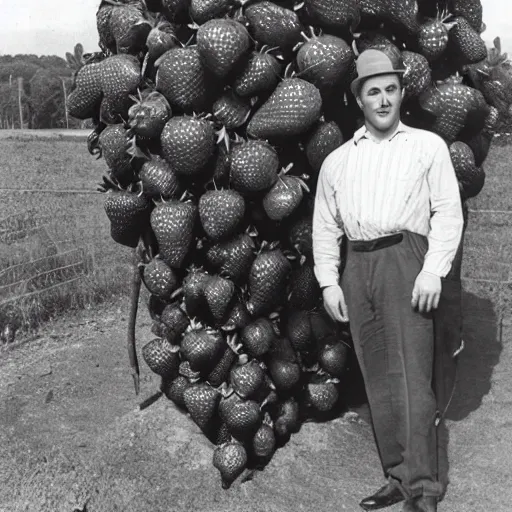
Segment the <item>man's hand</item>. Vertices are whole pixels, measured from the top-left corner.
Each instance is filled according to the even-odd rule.
[[[332,285],[323,289],[323,298],[326,311],[333,320],[341,322],[348,322],[348,311],[343,292],[340,286],[336,285]]]
[[[441,291],[441,279],[440,277],[430,273],[422,271],[416,278],[412,294],[411,304],[413,308],[417,308],[420,313],[427,313],[438,307]]]

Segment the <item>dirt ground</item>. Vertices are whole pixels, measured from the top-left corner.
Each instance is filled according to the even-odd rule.
[[[359,500],[383,484],[369,424],[353,412],[328,423],[306,423],[284,448],[280,449],[266,468],[246,482],[237,481],[230,490],[222,490],[218,474],[211,464],[213,448],[192,422],[163,397],[142,412],[137,405],[156,391],[159,383],[142,361],[142,393],[136,398],[128,368],[125,345],[127,298],[49,322],[33,338],[17,341],[14,347],[0,349],[0,512],[158,512],[191,511],[212,512],[287,512],[303,510],[357,511]],[[461,357],[458,389],[449,416],[450,437],[449,446],[451,486],[439,512],[509,511],[512,498],[510,483],[512,476],[512,392],[511,323],[497,325],[490,302],[468,293],[465,297],[466,350]],[[138,348],[151,338],[149,319],[143,308],[138,323]],[[388,510],[399,512],[399,505]]]

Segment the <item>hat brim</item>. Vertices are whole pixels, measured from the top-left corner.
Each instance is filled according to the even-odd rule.
[[[396,69],[392,70],[383,71],[378,73],[374,73],[358,77],[351,82],[350,88],[353,95],[356,96],[356,92],[359,87],[361,82],[373,77],[391,74],[403,75],[407,71],[404,69]]]

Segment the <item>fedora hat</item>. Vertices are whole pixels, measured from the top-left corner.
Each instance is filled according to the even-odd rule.
[[[400,67],[401,63],[392,61],[390,57],[385,53],[379,50],[373,49],[367,49],[360,54],[356,61],[357,78],[353,80],[350,87],[354,97],[362,81],[368,78],[380,75],[393,73],[400,74],[404,74],[406,70]]]

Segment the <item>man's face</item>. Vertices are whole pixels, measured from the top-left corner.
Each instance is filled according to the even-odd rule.
[[[402,92],[397,74],[387,74],[369,78],[365,81],[362,86],[357,100],[359,105],[362,109],[366,122],[370,124],[374,129],[380,132],[387,132],[395,127],[398,123],[400,115],[400,107],[402,99]]]

